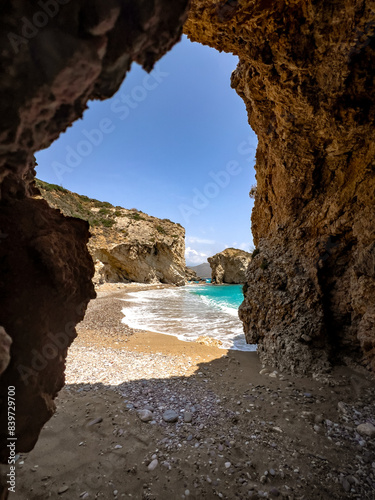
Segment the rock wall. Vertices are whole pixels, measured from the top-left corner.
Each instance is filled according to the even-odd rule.
[[[110,282],[133,281],[143,283],[158,283],[156,282],[175,284],[180,286],[185,284],[185,259],[184,255],[185,247],[185,231],[180,227],[175,235],[161,234],[154,227],[152,223],[147,224],[137,222],[139,233],[128,231],[126,237],[122,238],[123,241],[114,242],[111,233],[107,236],[106,240],[101,242],[101,238],[95,237],[90,241],[89,247],[94,259],[99,263],[97,277],[98,283]],[[169,228],[176,233],[176,224],[168,223],[173,227]]]
[[[211,267],[211,275],[213,280],[218,284],[226,283],[231,284],[241,284],[247,282],[247,272],[251,259],[251,254],[242,250],[232,248],[228,248],[223,251],[214,255],[214,256],[207,259]]]
[[[185,267],[185,277],[186,281],[198,281],[201,279],[196,273],[196,272],[188,267]]]
[[[60,186],[37,180],[37,184],[41,194],[51,207],[59,209],[64,215],[69,216],[73,215],[89,222],[91,236],[88,247],[95,263],[94,283],[134,281],[144,283],[153,283],[157,282],[181,285],[185,285],[185,229],[179,224],[174,223],[168,219],[161,219],[153,217],[135,209],[126,209],[119,206],[115,207],[108,202],[96,200],[70,191]]]
[[[35,198],[33,152],[46,147],[75,120],[81,117],[89,99],[110,97],[118,88],[133,60],[148,70],[179,39],[186,16],[187,0],[143,2],[112,0],[106,2],[78,0],[72,1],[30,2],[26,0],[3,1],[0,17],[0,61],[2,69],[0,111],[1,116],[0,129],[0,317],[1,332],[0,365],[3,370],[0,380],[0,440],[1,460],[7,460],[6,392],[8,384],[16,387],[16,418],[17,451],[29,451],[34,445],[42,426],[54,411],[54,398],[64,382],[64,362],[68,346],[75,336],[75,324],[82,319],[87,303],[95,295],[91,279],[95,270],[87,248],[89,235],[87,222],[65,217],[42,200]]]
[[[259,252],[250,265],[251,278],[240,313],[248,343],[257,343],[262,361],[282,369],[303,373],[326,369],[332,361],[355,360],[375,370],[375,165],[374,118],[375,2],[311,0],[236,1],[193,0],[185,31],[191,40],[238,55],[239,63],[232,76],[232,86],[245,102],[250,123],[259,140],[256,158],[257,190],[252,218],[254,240]]]

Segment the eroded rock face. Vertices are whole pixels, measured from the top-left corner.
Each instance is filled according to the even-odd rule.
[[[201,279],[196,273],[196,272],[188,267],[185,267],[185,277],[186,281],[198,281]]]
[[[144,283],[158,283],[156,282],[175,284],[180,286],[185,284],[185,232],[182,227],[170,222],[157,227],[165,227],[162,234],[156,229],[151,216],[146,216],[149,221],[140,221],[131,223],[128,219],[118,220],[116,228],[112,228],[109,234],[105,239],[98,234],[90,241],[89,247],[94,259],[98,261],[98,282],[111,282],[132,281]],[[121,236],[120,232],[118,238],[114,238],[113,232],[121,227],[121,223],[126,225],[126,236]]]
[[[375,43],[373,37],[375,12],[373,3],[310,1],[231,1],[193,0],[185,31],[191,39],[239,56],[239,64],[232,76],[232,85],[245,102],[251,127],[257,133],[259,141],[256,158],[257,190],[252,218],[254,240],[260,252],[250,265],[251,278],[240,312],[248,342],[258,344],[262,361],[281,368],[302,373],[323,369],[329,360],[346,359],[360,361],[375,370],[375,149],[373,135],[375,86],[374,81]]]
[[[184,285],[185,281],[185,229],[179,224],[174,223],[168,219],[160,219],[135,209],[126,209],[119,206],[115,207],[107,202],[94,199],[75,193],[56,185],[50,184],[37,180],[37,184],[41,194],[51,207],[58,208],[65,215],[79,217],[89,222],[91,237],[88,247],[95,263],[94,284],[100,284],[106,282],[127,282],[132,281],[144,283],[153,283],[157,282]]]
[[[212,275],[212,279],[218,284],[226,283],[231,284],[238,284],[245,283],[247,279],[247,272],[251,259],[251,254],[242,250],[232,248],[228,248],[223,251],[207,259],[211,267]]]
[[[94,295],[91,279],[94,272],[93,263],[87,249],[89,235],[87,223],[77,219],[67,218],[47,205],[45,201],[31,198],[35,193],[33,152],[46,147],[77,118],[81,117],[89,99],[110,97],[117,90],[132,62],[136,61],[148,70],[179,39],[186,14],[187,0],[144,2],[126,2],[115,0],[89,2],[82,0],[49,2],[49,10],[41,6],[48,2],[30,2],[26,0],[16,0],[2,3],[0,22],[0,60],[2,69],[0,111],[2,117],[0,125],[0,324],[12,340],[8,361],[9,339],[2,333],[1,360],[5,370],[0,377],[0,429],[1,461],[7,458],[4,396],[8,385],[16,386],[17,402],[17,451],[29,451],[34,445],[42,426],[54,411],[54,398],[64,383],[64,362],[68,346],[75,336],[75,324],[82,319],[87,303]]]

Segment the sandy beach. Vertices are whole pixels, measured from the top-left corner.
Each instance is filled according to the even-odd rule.
[[[354,498],[363,500],[375,498],[375,438],[358,431],[358,425],[375,420],[374,383],[367,372],[340,368],[321,381],[279,374],[261,366],[256,353],[225,350],[195,342],[183,342],[172,336],[132,330],[121,322],[125,293],[150,288],[139,285],[107,285],[99,289],[98,298],[90,303],[85,319],[78,327],[78,337],[69,351],[66,373],[66,387],[58,394],[56,414],[46,425],[34,450],[28,454],[22,454],[17,464],[17,493],[11,497],[19,500],[57,498],[67,499],[124,498],[168,500],[187,499],[217,499],[278,498],[311,500]]]

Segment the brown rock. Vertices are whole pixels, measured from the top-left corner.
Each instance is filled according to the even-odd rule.
[[[6,4],[1,13],[0,64],[4,69],[0,86],[1,96],[0,109],[2,118],[0,125],[0,231],[0,324],[12,340],[11,359],[0,380],[0,400],[4,399],[9,384],[17,387],[17,452],[26,452],[32,449],[43,425],[54,412],[53,400],[64,383],[64,364],[68,346],[76,336],[75,325],[82,320],[88,301],[95,296],[91,279],[94,272],[93,262],[87,248],[89,236],[88,225],[85,221],[64,216],[58,211],[50,208],[44,200],[32,198],[37,192],[34,186],[34,152],[49,146],[73,121],[81,117],[89,99],[102,99],[112,96],[119,86],[134,60],[150,71],[157,60],[179,39],[186,16],[187,0],[178,0],[172,3],[161,0],[156,0],[151,9],[143,2],[122,2],[111,0],[103,8],[103,3],[96,0],[89,3],[79,0],[62,5],[57,2],[60,11],[42,28],[35,28],[33,35],[28,38],[22,36],[23,19],[31,20],[41,9],[40,4],[17,0]],[[2,405],[0,411],[0,460],[7,460],[6,437],[6,406]],[[0,497],[6,490],[0,487]]]
[[[247,279],[247,271],[252,258],[250,253],[238,249],[228,248],[223,251],[207,259],[211,267],[212,273],[212,279],[218,284],[226,283],[233,284],[245,283]]]
[[[185,31],[190,39],[239,56],[239,64],[230,81],[246,105],[250,124],[259,140],[256,158],[257,184],[252,220],[253,241],[261,253],[250,263],[248,287],[240,312],[248,342],[257,343],[262,362],[287,370],[303,373],[327,369],[328,363],[344,357],[357,361],[363,359],[369,368],[375,369],[375,190],[373,133],[375,91],[373,70],[375,51],[371,43],[373,10],[351,0],[335,5],[329,2],[297,1],[254,2],[249,0],[219,4],[211,0],[193,0]]]
[[[43,197],[52,207],[60,209],[64,215],[78,215],[89,222],[91,235],[88,247],[95,263],[95,270],[94,283],[99,284],[106,282],[126,282],[133,281],[143,283],[155,283],[159,282],[180,285],[185,285],[185,229],[179,224],[174,223],[167,219],[160,219],[148,215],[135,209],[130,210],[120,207],[114,207],[109,203],[89,198],[69,191],[59,186],[49,184],[38,180],[37,185]]]

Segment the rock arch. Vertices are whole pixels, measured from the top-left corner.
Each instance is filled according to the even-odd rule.
[[[184,30],[192,40],[239,55],[240,61],[231,83],[246,103],[250,123],[258,136],[256,201],[252,219],[255,241],[259,251],[250,266],[246,297],[240,311],[248,341],[258,343],[261,360],[300,373],[324,369],[335,358],[363,359],[369,368],[375,369],[375,199],[373,126],[374,120],[374,7],[372,2],[307,0],[227,0],[193,0]],[[64,383],[63,370],[67,347],[75,335],[74,325],[81,319],[88,301],[94,294],[92,285],[93,265],[85,247],[89,234],[85,223],[65,217],[35,198],[33,152],[46,147],[83,112],[89,99],[107,99],[117,90],[133,60],[148,69],[179,39],[186,16],[188,0],[142,2],[122,1],[46,0],[33,4],[24,0],[6,1],[1,8],[0,60],[3,70],[1,83],[0,162],[0,318],[2,346],[0,353],[0,400],[5,401],[7,384],[18,385],[17,430],[19,450],[28,451],[35,445],[41,427],[54,411],[53,399]],[[5,449],[5,404],[1,404],[1,450]]]

